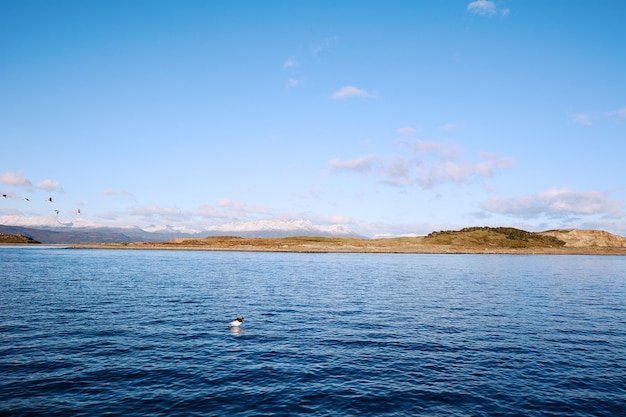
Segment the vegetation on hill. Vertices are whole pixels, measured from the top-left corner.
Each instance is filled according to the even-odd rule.
[[[470,227],[456,231],[446,231],[434,232],[426,236],[369,239],[359,238],[312,236],[303,236],[264,238],[248,238],[233,236],[213,236],[202,238],[179,238],[164,242],[126,242],[103,244],[81,244],[73,247],[81,247],[139,249],[153,249],[239,251],[304,252],[321,253],[325,252],[364,253],[415,253],[448,254],[453,253],[476,254],[583,254],[626,255],[626,239],[599,231],[576,231],[577,238],[584,238],[573,247],[571,234],[555,236],[545,232],[537,233],[506,227]],[[597,244],[597,237],[603,238],[603,246]]]
[[[27,236],[20,234],[0,234],[0,244],[37,244],[42,243]]]
[[[493,246],[509,248],[542,248],[561,247],[565,245],[565,242],[553,236],[543,235],[514,228],[506,227],[470,227],[455,231],[448,231],[432,232],[425,238],[425,242],[432,244],[444,245],[467,246]]]

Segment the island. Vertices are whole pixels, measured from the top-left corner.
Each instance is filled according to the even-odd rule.
[[[370,239],[360,238],[309,236],[299,236],[275,238],[244,238],[236,236],[211,236],[203,238],[178,238],[165,242],[132,242],[85,244],[72,244],[70,248],[129,249],[157,249],[180,250],[288,252],[311,253],[354,253],[459,254],[573,254],[596,255],[626,255],[626,238],[598,230],[580,230],[572,229],[531,232],[509,227],[470,227],[455,231],[440,231],[421,236]]]
[[[29,237],[21,234],[4,234],[0,233],[0,244],[11,245],[22,245],[37,244],[42,243]]]

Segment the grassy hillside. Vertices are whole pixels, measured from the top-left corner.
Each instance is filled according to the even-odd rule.
[[[27,236],[20,234],[0,234],[0,244],[39,244],[39,242]]]
[[[449,245],[467,247],[481,247],[522,248],[548,248],[561,247],[565,246],[565,242],[555,237],[508,227],[471,227],[462,229],[459,231],[443,231],[430,233],[425,239],[425,243],[440,245]]]
[[[597,254],[626,255],[626,242],[622,244],[626,239],[603,232],[589,231],[577,231],[576,236],[585,238],[583,242],[573,246],[569,243],[571,237],[560,239],[546,232],[537,233],[506,227],[471,227],[455,231],[446,231],[434,232],[426,236],[370,239],[335,237],[305,236],[274,238],[245,238],[233,236],[214,236],[203,238],[180,238],[165,242],[125,242],[106,244],[81,244],[73,247],[143,249],[208,250],[244,251],[301,252],[390,253],[439,253],[444,254],[457,253],[548,254]],[[612,243],[614,239],[603,245],[598,244],[596,237],[601,236],[605,241],[607,236],[618,238],[620,245]]]

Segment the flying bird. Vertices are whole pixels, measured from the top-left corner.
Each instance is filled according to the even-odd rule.
[[[57,215],[60,213],[59,210],[54,210]]]
[[[52,203],[53,201],[52,197],[50,197],[45,201]]]
[[[3,199],[4,198],[7,198],[8,197],[7,194],[2,194]]]
[[[30,201],[28,197],[27,199],[25,196],[24,201],[28,201],[26,202]]]
[[[80,215],[81,213],[80,209],[77,209],[77,214]]]
[[[238,317],[236,319],[229,323],[229,326],[233,327],[237,327],[241,326],[244,320],[244,317],[242,316]]]

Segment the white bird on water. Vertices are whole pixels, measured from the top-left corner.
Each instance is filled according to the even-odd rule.
[[[236,319],[229,323],[229,326],[234,327],[240,327],[244,320],[244,317],[242,316],[239,317],[236,318]]]

